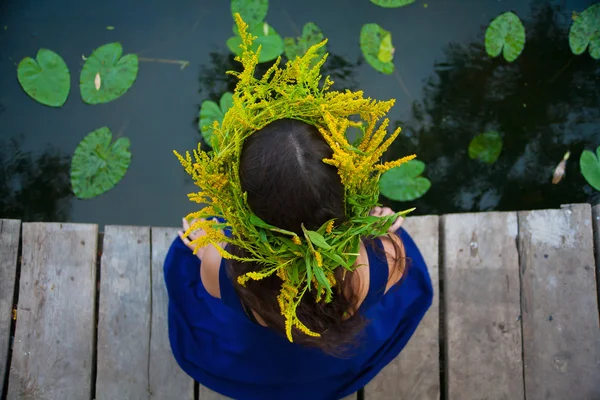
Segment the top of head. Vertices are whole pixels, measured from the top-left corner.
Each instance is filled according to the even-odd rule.
[[[332,156],[332,151],[316,127],[301,121],[290,119],[281,119],[273,122],[253,134],[246,140],[242,149],[239,174],[242,190],[248,193],[248,205],[254,213],[266,222],[275,226],[301,234],[301,223],[308,229],[316,229],[331,218],[341,223],[345,218],[344,189],[336,168],[321,161]]]

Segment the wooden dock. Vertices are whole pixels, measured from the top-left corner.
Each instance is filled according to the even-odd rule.
[[[419,246],[429,266],[436,293],[433,305],[405,350],[364,389],[366,400],[428,399],[589,400],[600,399],[600,336],[597,275],[600,264],[600,206],[573,205],[557,210],[444,215],[407,218],[404,226]],[[192,399],[209,400],[225,398],[197,385],[179,369],[170,352],[167,328],[167,296],[162,275],[162,263],[177,228],[108,226],[100,236],[96,225],[48,223],[24,223],[14,220],[0,220],[0,391],[3,399],[69,400]]]

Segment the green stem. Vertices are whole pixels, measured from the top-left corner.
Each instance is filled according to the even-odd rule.
[[[189,61],[181,60],[165,59],[159,58],[152,58],[138,57],[138,61],[149,62],[163,63],[172,64],[176,64],[180,65],[180,69],[182,70],[188,66],[189,65]]]

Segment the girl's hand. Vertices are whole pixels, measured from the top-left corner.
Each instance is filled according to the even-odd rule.
[[[395,214],[395,212],[394,211],[387,207],[375,207],[371,210],[370,215],[372,216],[383,217]],[[401,226],[404,220],[404,218],[400,217],[399,216],[389,229],[388,231],[391,233],[395,233]]]
[[[188,237],[184,237],[184,233],[190,228],[190,224],[187,219],[183,218],[182,223],[183,230],[178,231],[179,236],[185,245],[193,251],[196,246],[191,244],[191,240],[192,241],[201,237],[206,234],[204,230],[200,229],[192,231]],[[199,248],[196,254],[198,258],[202,259],[206,248],[206,246]],[[192,225],[198,220],[196,219],[192,220]],[[203,218],[199,220],[204,220]]]

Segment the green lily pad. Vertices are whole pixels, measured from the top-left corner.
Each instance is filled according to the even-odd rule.
[[[239,13],[245,23],[252,27],[259,25],[263,22],[266,17],[268,10],[268,0],[231,0],[231,9],[232,15]]]
[[[581,172],[588,184],[600,192],[600,145],[596,150],[596,154],[588,150],[584,150],[580,158],[580,166]]]
[[[123,50],[120,43],[116,42],[103,45],[97,48],[87,59],[82,69],[80,76],[80,89],[82,98],[85,103],[92,104],[96,104],[107,103],[120,97],[128,91],[135,81],[138,73],[138,56],[135,54],[128,54],[122,57]]]
[[[221,96],[219,104],[218,104],[213,101],[207,100],[203,101],[201,107],[199,115],[199,129],[206,143],[211,144],[213,132],[212,124],[216,121],[221,123],[225,114],[233,105],[233,96],[231,92],[226,92]]]
[[[405,6],[411,4],[415,2],[415,0],[370,0],[372,3],[381,7],[388,8],[395,8]]]
[[[130,141],[126,138],[119,138],[112,145],[112,133],[108,127],[102,127],[90,133],[80,142],[75,151],[71,165],[71,182],[74,194],[81,199],[90,199],[107,191],[117,184],[124,176],[131,162]]]
[[[493,164],[498,159],[501,152],[503,143],[500,134],[494,131],[489,131],[476,136],[471,141],[468,148],[469,157],[472,159],[481,161],[489,164]]]
[[[265,22],[250,28],[250,33],[258,38],[253,41],[251,48],[255,52],[259,46],[262,46],[259,58],[259,62],[266,62],[274,60],[283,53],[284,49],[283,41],[281,37],[271,26]],[[227,45],[231,52],[241,57],[241,38],[238,36],[233,36],[227,40]]]
[[[591,6],[578,15],[571,27],[569,35],[569,42],[572,52],[577,55],[584,53],[589,44],[590,55],[596,60],[600,59],[600,2]]]
[[[70,89],[70,74],[67,66],[62,58],[56,53],[49,49],[39,49],[35,60],[30,57],[23,58],[18,66],[18,80],[25,92],[32,98],[42,104],[53,107],[60,107],[66,102]]]
[[[385,172],[381,177],[379,183],[381,194],[392,200],[401,201],[411,201],[421,197],[431,188],[431,182],[427,178],[420,176],[424,171],[426,166],[422,161],[416,160],[412,160],[408,162]]]
[[[360,37],[360,44],[361,50],[367,62],[376,70],[385,74],[392,74],[394,71],[394,65],[392,61],[393,57],[393,47],[391,44],[391,33],[375,23],[364,24],[361,30]],[[391,57],[389,57],[390,51],[391,53]]]
[[[289,60],[293,60],[298,56],[303,56],[308,50],[312,46],[322,42],[325,38],[320,28],[312,22],[307,22],[303,28],[302,35],[296,39],[292,38],[284,38],[284,51],[286,56]],[[326,45],[318,49],[317,54],[321,57],[325,55],[326,51]],[[312,60],[316,63],[318,60]]]
[[[490,24],[487,29],[485,35],[485,46],[487,54],[492,57],[498,57],[503,50],[504,59],[508,62],[512,62],[516,60],[524,49],[526,39],[525,28],[517,15],[511,12],[506,12],[496,17]]]

